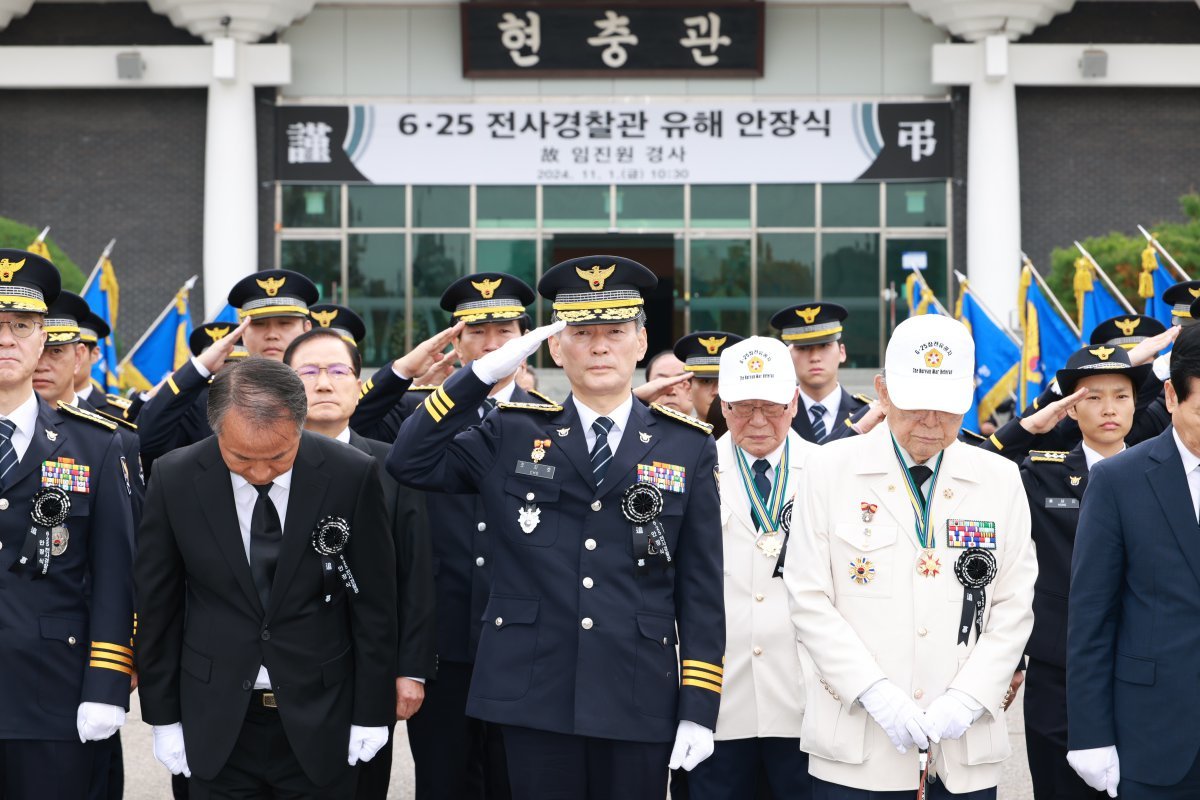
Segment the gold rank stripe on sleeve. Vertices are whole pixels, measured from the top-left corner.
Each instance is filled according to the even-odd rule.
[[[455,404],[449,397],[442,386],[439,386],[427,396],[424,402],[425,409],[436,422],[440,422],[444,416],[453,408]]]
[[[681,662],[682,668],[682,675],[681,686],[693,686],[706,689],[721,694],[723,682],[723,668],[706,662],[691,660],[684,660]]]
[[[998,452],[1003,450],[1004,446],[998,438],[994,432],[987,438],[996,448]]]
[[[167,384],[170,389],[174,395],[178,395],[180,392],[180,390],[173,378],[173,374],[167,377]]]
[[[89,666],[117,671],[126,674],[132,674],[133,660],[133,649],[112,643],[92,641]]]
[[[859,393],[853,395],[854,398],[866,404],[870,404],[874,401],[872,399],[864,394]]]
[[[370,378],[364,383],[360,392],[360,397],[364,397],[374,388],[373,377]]]

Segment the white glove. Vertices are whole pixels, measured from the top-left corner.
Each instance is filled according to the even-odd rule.
[[[712,730],[688,720],[681,720],[678,725],[676,738],[669,762],[669,769],[675,770],[681,768],[690,771],[707,758],[714,752],[714,734]]]
[[[184,735],[181,722],[168,725],[160,726],[153,726],[153,750],[155,759],[175,775],[181,774],[187,777],[191,776],[186,757]]]
[[[1116,798],[1120,776],[1118,752],[1115,746],[1103,747],[1083,750],[1069,751],[1067,755],[1067,761],[1084,782],[1097,791],[1106,791],[1110,797]]]
[[[928,726],[923,713],[899,687],[887,680],[881,680],[865,691],[858,700],[862,706],[883,729],[899,753],[906,753],[909,747],[915,746],[926,750],[929,746]]]
[[[121,707],[102,703],[84,702],[79,705],[77,712],[77,728],[81,742],[97,741],[109,738],[121,728],[125,721],[125,711]]]
[[[388,727],[367,727],[352,725],[350,731],[348,758],[349,765],[354,766],[360,761],[365,762],[370,761],[387,742],[389,733]]]
[[[529,331],[520,337],[510,340],[496,350],[489,353],[472,362],[471,368],[475,375],[485,384],[494,384],[515,372],[522,362],[538,350],[544,340],[564,329],[567,325],[562,320]]]
[[[924,713],[925,717],[924,726],[931,742],[938,743],[943,739],[952,740],[959,739],[976,719],[975,712],[959,699],[948,693],[934,699]]]

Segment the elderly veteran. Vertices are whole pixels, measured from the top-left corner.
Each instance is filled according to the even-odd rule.
[[[967,328],[950,318],[931,315],[912,318],[898,325],[887,347],[884,373],[874,380],[887,421],[867,434],[828,446],[810,457],[784,575],[798,637],[812,657],[818,674],[808,683],[801,744],[809,754],[814,798],[908,798],[926,780],[929,798],[995,799],[1001,762],[1011,754],[1003,702],[1032,626],[1032,597],[1037,568],[1025,495],[1015,464],[955,440],[973,393],[974,346]]]

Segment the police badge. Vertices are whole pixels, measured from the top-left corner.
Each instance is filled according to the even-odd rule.
[[[19,570],[33,563],[35,567],[34,578],[43,577],[48,571],[51,557],[66,553],[68,539],[66,528],[61,528],[63,535],[60,539],[52,534],[51,528],[58,531],[69,515],[71,506],[70,496],[65,490],[57,486],[43,486],[32,497],[31,519],[34,524],[29,528],[19,556],[10,569]]]
[[[523,533],[527,535],[532,534],[540,522],[540,508],[531,502],[522,506],[518,511],[518,523]]]

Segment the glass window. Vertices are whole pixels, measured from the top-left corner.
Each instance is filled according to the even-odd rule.
[[[284,228],[301,227],[334,228],[340,227],[340,185],[283,185],[282,190],[282,223]]]
[[[746,336],[750,326],[750,241],[742,239],[704,240],[695,238],[691,242],[691,273],[690,302],[692,330],[722,330]]]
[[[404,186],[359,186],[353,185],[347,187],[348,194],[349,214],[349,227],[402,227],[406,224],[405,213],[406,202]]]
[[[449,314],[440,307],[440,298],[445,289],[455,280],[468,274],[470,237],[466,234],[414,234],[413,239],[413,269],[412,340],[414,344],[421,341],[448,326],[451,320]]]
[[[341,240],[300,240],[284,239],[281,243],[281,268],[293,270],[307,276],[317,285],[322,302],[341,303],[341,247]]]
[[[946,185],[944,181],[928,183],[895,183],[887,185],[887,225],[891,227],[942,227],[946,225]]]
[[[470,197],[469,186],[414,186],[412,190],[413,204],[413,226],[420,228],[464,228],[470,225]]]
[[[879,216],[879,191],[878,184],[826,184],[821,187],[822,218],[822,227],[878,227],[880,223]]]
[[[879,278],[879,234],[857,233],[833,234],[823,234],[821,260],[822,298],[846,307],[850,313],[844,325],[843,341],[847,352],[846,368],[876,368],[880,366],[880,322],[881,310]]]
[[[617,186],[617,228],[682,228],[684,223],[684,199],[682,186]]]
[[[758,185],[757,227],[815,227],[815,187],[810,184],[796,185],[782,184]]]
[[[476,272],[500,272],[512,275],[521,279],[531,287],[536,289],[537,278],[536,273],[536,241],[530,240],[476,240]]]
[[[536,228],[536,189],[532,186],[479,186],[476,191],[477,217],[477,226],[481,228]]]
[[[758,334],[763,335],[777,335],[769,324],[772,315],[780,309],[805,302],[815,297],[815,235],[808,233],[777,233],[758,235]]]
[[[750,204],[749,185],[694,185],[691,189],[691,226],[695,228],[748,228],[750,224]]]
[[[922,276],[944,308],[949,309],[949,298],[947,294],[947,244],[945,239],[888,239],[886,246],[886,281],[902,294],[904,285],[913,270],[904,268],[906,263],[921,269]],[[897,299],[897,321],[904,319],[910,312],[904,300]]]
[[[543,190],[543,226],[549,228],[566,228],[607,229],[610,223],[609,204],[610,189],[606,186],[545,186]]]
[[[366,324],[367,334],[361,346],[364,364],[368,366],[380,366],[406,352],[405,329],[405,238],[403,234],[355,234],[348,237],[349,306],[362,316]]]

